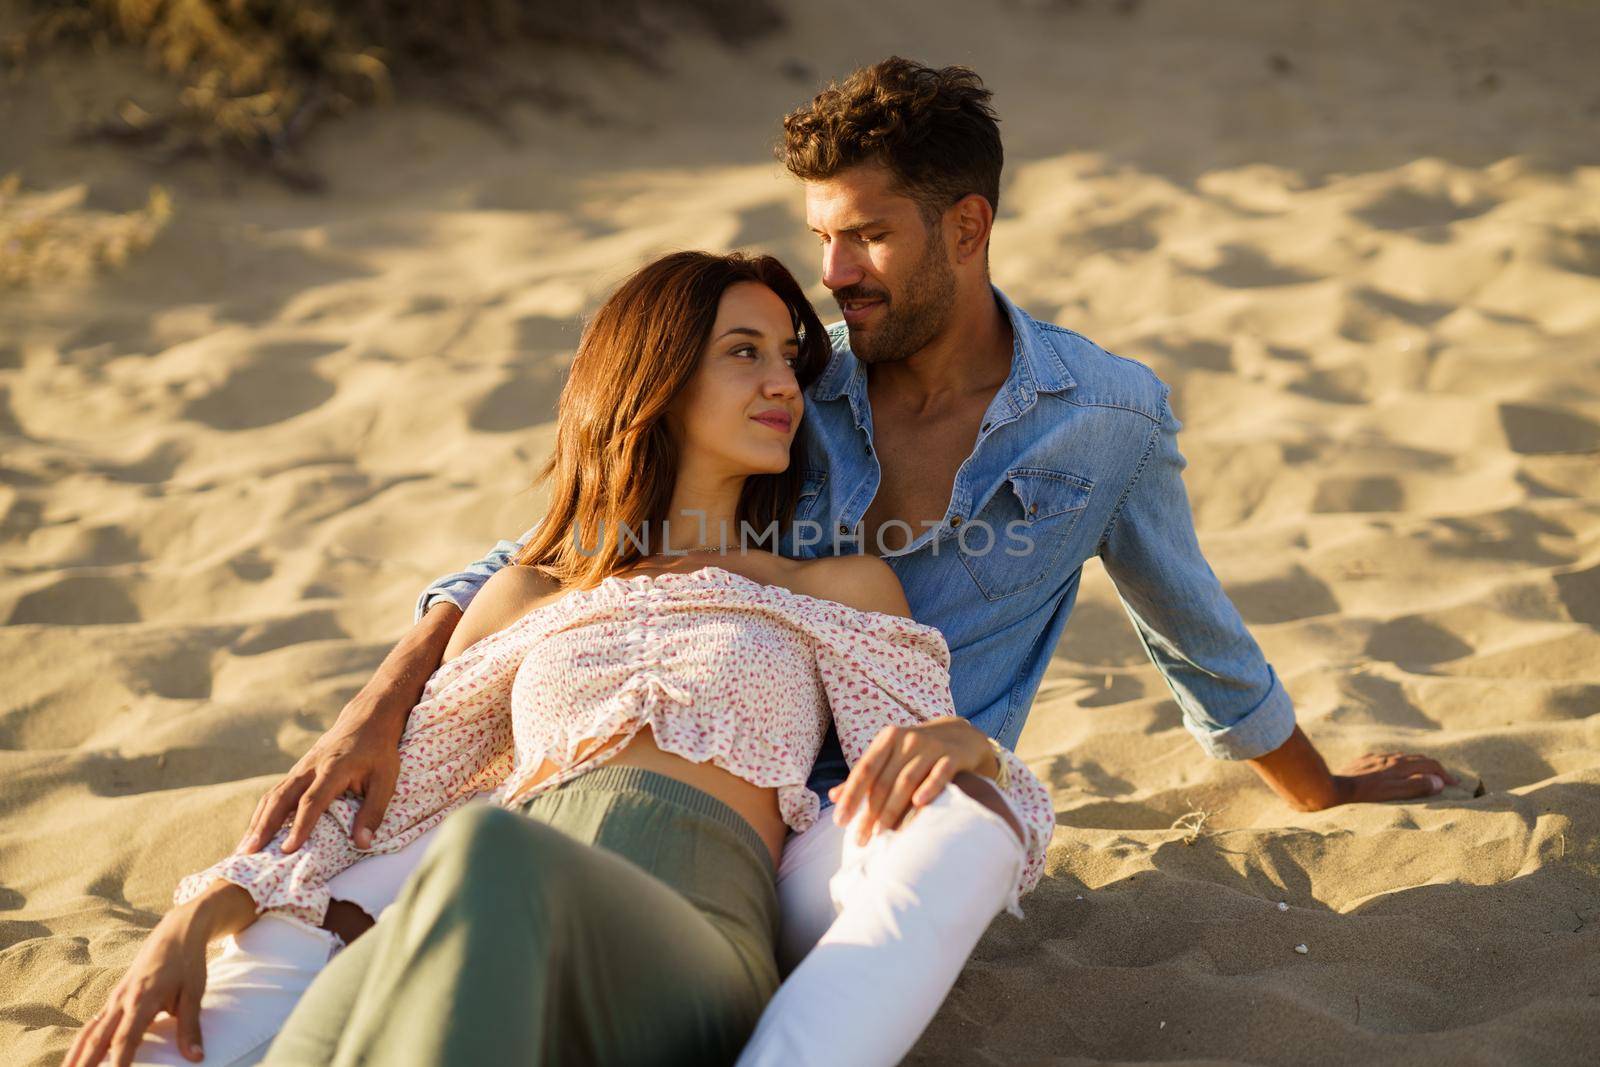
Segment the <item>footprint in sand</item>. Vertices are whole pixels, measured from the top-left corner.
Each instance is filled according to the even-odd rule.
[[[1600,628],[1600,564],[1583,570],[1554,575],[1554,580],[1560,598],[1573,621]]]
[[[1379,625],[1369,636],[1364,651],[1371,658],[1403,665],[1425,666],[1454,660],[1474,653],[1474,647],[1443,627],[1422,617],[1413,615],[1390,620]]]
[[[1213,341],[1201,339],[1169,339],[1153,338],[1140,341],[1137,346],[1138,350],[1164,356],[1182,369],[1201,369],[1222,372],[1234,371],[1231,346]]]
[[[1559,234],[1553,241],[1550,251],[1551,263],[1571,272],[1592,275],[1600,275],[1600,229],[1579,229]]]
[[[515,323],[517,349],[521,352],[531,352],[539,354],[554,352],[570,353],[575,350],[582,331],[582,323],[576,318],[533,314],[522,316]]]
[[[553,420],[556,414],[555,389],[551,384],[552,374],[547,372],[532,374],[514,374],[493,388],[468,411],[468,422],[471,429],[493,433],[502,433],[528,429]]]
[[[170,480],[192,451],[190,442],[173,439],[162,441],[140,456],[131,459],[121,456],[115,458],[91,462],[87,465],[89,470],[115,481],[145,485],[156,485]]]
[[[1540,406],[1511,403],[1504,403],[1499,406],[1500,421],[1511,450],[1523,454],[1580,453],[1600,451],[1600,425],[1588,418],[1570,411]]]
[[[555,400],[559,394],[581,331],[581,325],[573,319],[553,316],[527,315],[516,321],[517,347],[523,357],[507,368],[507,376],[473,404],[468,412],[468,425],[475,430],[500,434],[526,429],[554,420],[556,411]]]
[[[1139,666],[1148,663],[1147,656],[1125,612],[1115,605],[1085,598],[1079,600],[1063,637],[1056,650],[1055,657],[1071,663],[1099,666]]]
[[[1398,478],[1386,475],[1334,477],[1322,480],[1318,485],[1312,507],[1314,513],[1378,512],[1402,511],[1406,506],[1406,494],[1402,484]]]
[[[232,746],[171,747],[160,753],[128,757],[96,753],[83,757],[76,772],[94,796],[122,796],[230,782],[278,772],[282,767],[282,755],[270,748],[243,750]]]
[[[338,345],[309,343],[267,345],[256,349],[249,361],[236,369],[216,388],[192,400],[182,412],[184,417],[216,429],[228,431],[254,429],[284,421],[312,410],[331,399],[336,390],[335,384],[319,374],[309,365],[314,358],[339,349]]]
[[[1411,343],[1409,327],[1426,329],[1453,312],[1456,306],[1447,303],[1409,300],[1371,287],[1358,287],[1350,293],[1348,305],[1338,328],[1338,334],[1348,340],[1366,344],[1399,339],[1406,341],[1408,351]]]
[[[1337,686],[1341,698],[1339,704],[1328,716],[1329,721],[1350,725],[1370,725],[1388,729],[1397,728],[1427,730],[1440,729],[1439,720],[1427,714],[1411,700],[1403,686],[1395,681],[1368,673],[1345,673],[1338,679]]]
[[[737,212],[738,229],[727,245],[731,248],[764,251],[794,238],[799,222],[794,210],[786,203],[770,202],[748,207]]]
[[[157,633],[147,640],[143,634],[124,643],[116,671],[131,693],[173,700],[206,700],[212,696],[214,683],[213,654],[226,638],[204,628],[187,630],[182,636]]]
[[[1340,606],[1327,585],[1303,569],[1296,567],[1284,575],[1245,583],[1229,583],[1228,593],[1246,623],[1252,625],[1284,622],[1339,612]]]
[[[1220,261],[1211,269],[1200,272],[1202,276],[1220,285],[1232,288],[1259,288],[1303,284],[1318,280],[1317,276],[1277,263],[1250,246],[1233,244],[1222,247]]]
[[[332,611],[317,609],[254,624],[243,631],[228,649],[236,656],[254,656],[297,644],[312,642],[345,640],[348,636]]]
[[[129,579],[115,576],[78,574],[61,577],[40,588],[19,597],[7,620],[7,625],[43,624],[48,625],[98,625],[136,623],[141,620],[141,611],[127,590]]]
[[[1097,251],[1150,251],[1158,247],[1161,238],[1151,224],[1167,213],[1158,208],[1150,207],[1128,218],[1091,227],[1073,236],[1079,240],[1085,241]]]
[[[27,436],[13,412],[10,396],[10,389],[6,386],[0,385],[0,435],[23,437]]]
[[[1497,205],[1497,201],[1485,197],[1460,202],[1442,193],[1425,192],[1405,187],[1391,188],[1351,214],[1379,230],[1410,230],[1440,227],[1483,214]]]
[[[256,548],[251,548],[228,559],[228,565],[233,574],[243,581],[252,583],[264,581],[275,573],[275,563]]]

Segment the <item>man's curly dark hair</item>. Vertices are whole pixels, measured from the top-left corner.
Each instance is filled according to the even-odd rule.
[[[989,102],[992,95],[972,69],[962,66],[935,68],[896,56],[851,73],[842,83],[831,83],[810,102],[784,117],[784,136],[775,153],[793,175],[805,181],[826,180],[859,163],[881,163],[890,170],[901,192],[917,201],[929,222],[969,193],[982,195],[997,210],[1003,155],[997,117]]]

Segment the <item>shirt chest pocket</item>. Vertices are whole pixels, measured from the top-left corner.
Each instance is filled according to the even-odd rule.
[[[964,566],[984,596],[992,600],[1012,595],[1035,585],[1055,571],[1089,501],[1093,482],[1068,472],[1039,468],[1019,467],[1008,470],[1002,481],[969,522],[956,530],[958,551]]]
[[[806,468],[801,470],[801,485],[794,509],[794,521],[809,520],[818,520],[817,514],[822,498],[822,492],[827,480],[827,473],[821,470]]]
[[[825,488],[827,481],[827,472],[804,467],[801,471],[801,484],[790,521],[782,531],[777,551],[782,555],[794,558],[815,558],[828,542],[826,520],[827,505]]]

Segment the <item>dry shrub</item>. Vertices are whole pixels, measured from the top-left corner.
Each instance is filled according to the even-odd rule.
[[[553,108],[583,106],[540,71],[495,62],[511,45],[532,44],[620,55],[652,67],[667,36],[682,29],[708,33],[731,44],[772,31],[783,23],[771,0],[363,0],[36,0],[29,29],[5,43],[11,61],[70,46],[130,44],[144,49],[157,69],[181,87],[175,107],[156,113],[126,101],[114,118],[87,131],[96,136],[155,146],[169,156],[188,154],[227,155],[266,167],[294,186],[313,188],[320,182],[297,152],[308,130],[330,116],[383,98],[396,89],[432,92],[496,123],[508,102],[526,98]]]
[[[23,191],[19,175],[13,174],[0,181],[0,288],[15,288],[39,281],[53,281],[82,277],[104,267],[119,267],[134,253],[148,246],[169,221],[172,211],[169,197],[160,186],[152,187],[146,206],[122,214],[85,208],[86,186],[80,184],[50,192]]]

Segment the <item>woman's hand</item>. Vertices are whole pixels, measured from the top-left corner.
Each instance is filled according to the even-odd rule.
[[[221,881],[187,904],[168,912],[153,929],[129,969],[110,994],[104,1007],[83,1026],[64,1060],[63,1067],[96,1067],[107,1057],[117,1067],[129,1066],[151,1022],[164,1010],[175,1016],[178,1047],[186,1058],[197,1063],[203,1056],[199,1018],[201,1001],[206,982],[206,949],[210,940],[248,925],[255,915],[254,903],[244,889]]]
[[[921,807],[935,800],[943,789],[961,772],[973,772],[992,779],[999,773],[998,761],[985,735],[962,718],[944,717],[909,727],[889,726],[878,733],[845,781],[828,793],[835,802],[835,822],[846,825],[864,806],[857,830],[857,844],[863,844],[880,829],[891,830],[899,826],[910,806]]]

